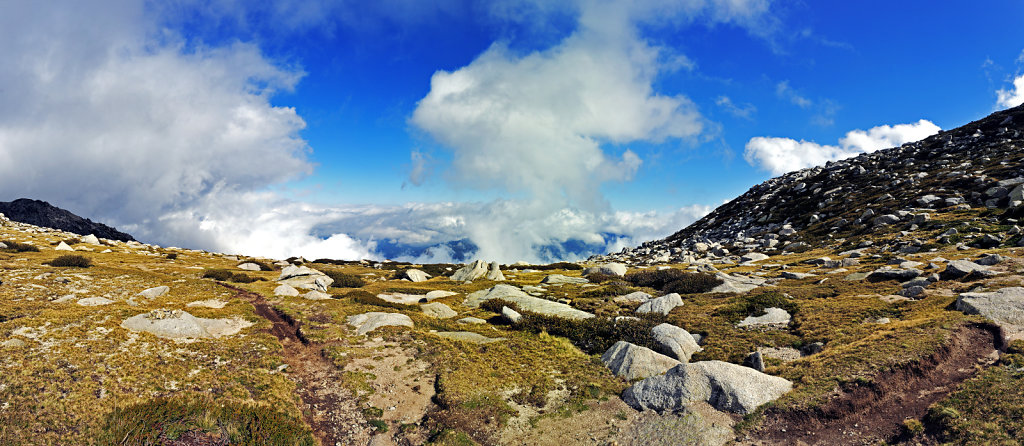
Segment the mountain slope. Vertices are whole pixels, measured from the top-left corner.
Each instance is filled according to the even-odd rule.
[[[664,239],[645,243],[641,247],[606,256],[611,259],[643,264],[672,261],[690,262],[700,258],[720,260],[753,251],[768,253],[797,251],[827,240],[852,242],[867,235],[928,228],[929,214],[936,210],[969,212],[972,207],[986,207],[989,223],[1004,224],[1021,214],[1024,197],[1024,163],[1024,106],[1019,106],[920,141],[782,175],[755,186],[739,197],[719,207],[700,220]],[[918,250],[928,243],[917,234],[912,237],[897,234],[890,241],[892,249],[906,253]],[[1017,241],[1016,234],[993,234],[1001,240],[977,240],[969,234],[948,238],[943,241],[993,245]]]
[[[0,202],[0,213],[12,220],[37,226],[53,228],[81,235],[93,234],[101,238],[120,241],[131,241],[135,240],[132,236],[107,225],[95,222],[89,219],[78,216],[66,210],[54,206],[44,201],[23,198],[8,202]]]

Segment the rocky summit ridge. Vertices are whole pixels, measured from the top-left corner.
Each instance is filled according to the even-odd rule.
[[[98,237],[112,240],[125,241],[134,241],[134,237],[107,225],[87,219],[55,206],[45,201],[21,198],[8,202],[0,202],[0,214],[4,214],[8,218],[15,221],[43,227],[58,229],[80,235],[87,235],[92,234]]]
[[[1024,106],[1017,106],[952,130],[942,132],[920,141],[788,173],[761,183],[687,227],[663,239],[644,243],[638,247],[603,256],[592,256],[591,261],[621,261],[636,264],[679,262],[727,263],[736,261],[745,254],[795,252],[823,244],[835,245],[863,238],[877,232],[897,232],[885,242],[887,250],[905,253],[919,252],[929,241],[918,229],[925,228],[934,211],[967,211],[973,208],[997,209],[985,218],[987,222],[1016,224],[1024,209]],[[1011,228],[1009,232],[952,234],[936,237],[966,245],[997,246],[1019,235],[1020,228]]]

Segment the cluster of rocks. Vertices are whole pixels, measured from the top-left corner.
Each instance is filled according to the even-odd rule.
[[[855,233],[902,230],[898,239],[880,249],[891,252],[910,253],[919,251],[928,241],[915,238],[914,230],[936,224],[929,215],[937,209],[965,209],[980,207],[1024,210],[1024,166],[1004,161],[1013,158],[1024,144],[1024,108],[1016,106],[960,128],[938,134],[924,140],[782,175],[760,184],[691,225],[666,238],[608,255],[591,257],[592,261],[616,261],[639,265],[667,263],[736,263],[758,261],[763,255],[799,251],[810,247],[804,237],[810,236],[814,239],[839,239]],[[1012,225],[1011,231],[993,233],[982,227],[971,227],[965,232],[952,228],[944,235],[945,241],[985,248],[998,246],[1022,232],[1011,215],[990,218],[990,222]]]

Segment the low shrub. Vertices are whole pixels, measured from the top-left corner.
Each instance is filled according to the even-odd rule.
[[[366,284],[365,280],[358,276],[343,273],[335,271],[328,270],[323,273],[334,280],[330,287],[343,288],[359,288],[365,286]]]
[[[260,267],[260,271],[274,271],[274,268],[264,262],[250,259],[251,260],[246,260],[242,263],[251,263],[256,265]]]
[[[164,257],[170,260],[174,260],[178,258],[178,254],[176,253],[169,253]]]
[[[73,245],[81,243],[81,239],[79,238],[71,238],[63,240],[64,243],[68,245]],[[60,243],[58,242],[53,244],[56,245]]]
[[[545,265],[534,265],[527,268],[537,270],[543,271],[554,270],[584,270],[583,266],[574,263],[566,262],[559,262]]]
[[[628,283],[619,281],[610,283],[603,287],[583,292],[580,297],[587,298],[599,298],[613,296],[622,296],[636,291],[635,289],[630,287]]]
[[[555,316],[545,315],[522,310],[514,303],[500,299],[491,299],[481,303],[481,308],[500,314],[502,307],[507,306],[522,314],[522,319],[511,327],[515,329],[536,333],[545,332],[552,335],[565,337],[587,354],[602,354],[615,343],[621,340],[652,349],[659,348],[650,330],[655,326],[665,321],[664,316],[654,314],[650,315],[642,315],[637,319],[624,319],[617,322],[611,318],[596,317],[585,319],[571,319]]]
[[[312,446],[316,444],[311,431],[302,420],[271,408],[248,403],[216,401],[209,397],[183,398],[160,398],[126,407],[117,407],[106,416],[96,443],[101,444],[178,444],[175,440],[193,439],[187,444],[208,444]]]
[[[39,252],[39,248],[31,244],[15,242],[15,241],[6,240],[2,242],[8,247],[4,251],[23,252]]]
[[[390,302],[380,298],[373,294],[363,290],[357,290],[341,295],[334,295],[333,297],[341,299],[349,299],[357,303],[387,308],[392,308],[401,310],[414,311],[419,310],[419,307],[415,305],[407,305],[398,303]]]
[[[724,282],[715,276],[707,273],[689,272],[676,269],[665,269],[667,270],[644,271],[628,274],[623,278],[635,286],[653,288],[664,293],[694,294],[708,292]]]
[[[208,269],[203,273],[202,278],[210,278],[215,280],[224,282],[247,283],[251,283],[257,281],[261,281],[266,279],[253,277],[243,273],[234,272],[226,269]]]
[[[87,268],[92,266],[90,259],[80,255],[62,255],[44,264],[56,267],[70,267]]]
[[[751,315],[758,316],[764,314],[765,310],[772,307],[781,308],[794,316],[799,310],[799,306],[794,302],[783,294],[776,291],[769,291],[763,293],[740,296],[736,302],[718,309],[714,313],[715,316],[722,316],[732,323],[736,323]]]
[[[611,274],[599,273],[594,273],[584,276],[592,283],[601,283],[614,280],[620,280],[621,276]]]

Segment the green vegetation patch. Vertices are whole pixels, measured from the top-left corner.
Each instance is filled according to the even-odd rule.
[[[44,264],[56,267],[68,267],[87,268],[93,265],[89,258],[79,255],[62,255]]]
[[[266,279],[250,276],[244,273],[236,272],[226,269],[215,268],[206,270],[202,276],[202,278],[209,278],[223,282],[248,283],[265,280]]]
[[[8,247],[2,251],[11,252],[39,252],[39,248],[35,246],[30,244],[17,242],[9,240],[2,241]]]
[[[927,430],[944,443],[961,445],[974,444],[1017,444],[1024,436],[1024,392],[1020,392],[1024,384],[1024,370],[1021,365],[1005,364],[991,367],[961,384],[957,390],[944,400],[932,406],[924,419]]]
[[[359,288],[365,286],[366,284],[365,280],[358,276],[331,270],[325,270],[323,273],[334,280],[330,287],[343,288]]]
[[[625,280],[636,286],[652,288],[664,293],[694,294],[708,292],[724,282],[713,275],[705,273],[693,273],[675,269],[664,269],[666,270],[642,271],[625,275]]]
[[[246,403],[215,401],[210,397],[189,399],[179,398],[160,398],[126,407],[115,408],[105,419],[99,444],[159,444],[188,439],[198,444],[218,444],[222,442],[237,445],[314,445],[315,441],[309,428],[301,420],[268,407]]]

